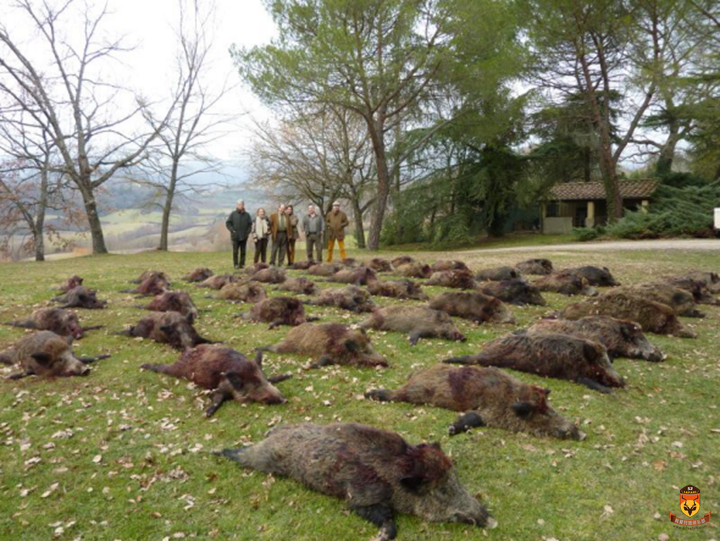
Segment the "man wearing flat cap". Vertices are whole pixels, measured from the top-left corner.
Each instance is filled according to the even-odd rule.
[[[332,209],[327,213],[325,222],[328,236],[328,262],[332,262],[333,251],[335,242],[337,239],[341,258],[346,260],[346,254],[344,246],[345,228],[350,224],[347,216],[344,212],[340,210],[340,205],[339,201],[335,201],[332,206]]]
[[[253,220],[248,212],[246,212],[243,200],[238,200],[236,208],[229,216],[226,222],[226,228],[230,231],[233,248],[233,262],[234,268],[241,268],[245,266],[247,241],[251,233]],[[238,263],[238,248],[240,251],[240,260]]]

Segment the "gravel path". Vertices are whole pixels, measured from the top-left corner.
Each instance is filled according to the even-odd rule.
[[[527,252],[587,251],[602,251],[659,250],[720,251],[720,239],[669,239],[663,240],[621,241],[595,242],[550,245],[524,246],[500,248],[475,249],[462,252],[467,254],[480,253]]]

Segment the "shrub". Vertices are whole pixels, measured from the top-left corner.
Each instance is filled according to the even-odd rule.
[[[596,226],[598,227],[587,228],[589,227],[578,228],[574,228],[572,233],[576,240],[581,242],[585,242],[589,241],[594,240],[606,233],[606,229],[602,226]]]

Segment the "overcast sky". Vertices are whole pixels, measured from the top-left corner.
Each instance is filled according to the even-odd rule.
[[[178,0],[107,0],[111,13],[105,22],[105,33],[109,36],[126,36],[125,44],[135,46],[133,51],[118,56],[122,63],[112,66],[114,78],[119,78],[123,84],[154,100],[162,96],[167,96],[173,80],[174,61],[177,45],[173,31],[178,22]],[[220,158],[236,158],[249,137],[246,129],[250,116],[267,118],[267,112],[247,88],[242,85],[229,53],[230,45],[249,46],[265,44],[272,38],[274,29],[272,20],[263,7],[261,0],[215,0],[216,6],[215,32],[213,37],[212,66],[206,81],[210,88],[221,88],[226,80],[238,86],[221,105],[221,111],[234,115],[248,113],[239,122],[239,126],[213,145],[210,153]],[[34,43],[31,28],[26,25],[27,18],[11,8],[14,0],[0,0],[0,22],[16,36],[21,31],[31,52]],[[93,5],[101,6],[103,0],[87,0]],[[61,0],[47,0],[58,5]],[[67,29],[66,20],[62,27]],[[86,0],[78,0],[81,5]]]

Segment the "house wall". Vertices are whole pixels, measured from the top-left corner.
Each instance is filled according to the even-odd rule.
[[[573,217],[547,217],[543,219],[543,234],[567,234],[572,233],[573,227]]]

